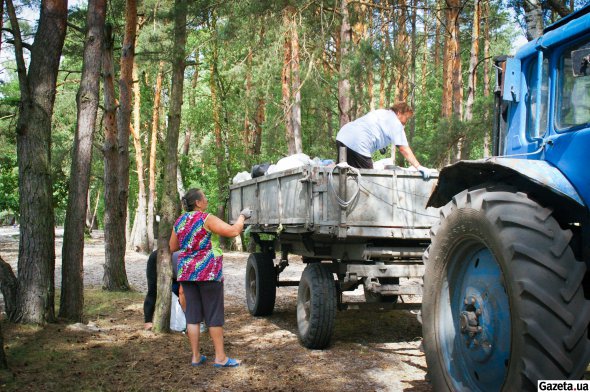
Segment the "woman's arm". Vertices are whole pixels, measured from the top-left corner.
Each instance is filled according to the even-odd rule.
[[[234,237],[240,234],[244,227],[244,223],[245,219],[244,215],[240,215],[234,225],[230,225],[214,215],[210,214],[207,218],[204,225],[205,229],[212,232],[224,237]]]
[[[179,250],[181,248],[180,247],[177,235],[173,229],[171,235],[169,242],[170,251],[173,253],[174,252]]]

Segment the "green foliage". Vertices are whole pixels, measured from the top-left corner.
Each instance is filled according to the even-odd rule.
[[[281,84],[285,34],[283,11],[287,4],[294,6],[300,47],[301,111],[303,151],[311,157],[336,158],[334,140],[339,127],[338,86],[340,61],[336,55],[336,39],[339,35],[340,16],[332,8],[336,3],[312,3],[300,1],[254,2],[247,1],[221,2],[199,0],[190,2],[183,108],[179,147],[179,165],[185,189],[200,187],[207,193],[212,210],[226,201],[229,180],[240,171],[249,171],[254,164],[265,162],[273,163],[287,154]],[[425,37],[421,23],[423,11],[419,9],[416,36],[416,63],[414,84],[410,98],[417,109],[413,124],[407,127],[410,144],[421,163],[439,168],[453,153],[452,148],[459,138],[469,140],[467,155],[472,158],[482,157],[483,135],[491,129],[489,112],[491,101],[483,95],[483,61],[478,68],[478,85],[473,118],[469,124],[454,118],[441,121],[442,66],[435,67],[433,57],[435,44],[432,28]],[[160,60],[166,62],[157,148],[157,194],[161,196],[166,128],[166,114],[169,108],[174,6],[173,0],[146,0],[140,4],[136,56],[141,97],[140,128],[145,179],[147,184],[155,82]],[[359,117],[369,110],[371,101],[378,107],[380,85],[384,84],[387,106],[395,97],[395,73],[408,51],[396,40],[401,32],[395,18],[385,27],[393,46],[388,49],[381,38],[383,17],[379,9],[370,10],[362,16],[355,5],[350,7],[352,24],[364,22],[371,33],[351,46],[350,54],[342,60],[349,68],[354,115]],[[76,118],[76,95],[81,74],[86,16],[86,5],[79,5],[69,11],[69,23],[80,29],[68,28],[60,69],[53,121],[52,150],[52,170],[56,221],[61,224],[65,212]],[[18,210],[15,122],[19,101],[18,84],[13,74],[8,73],[0,85],[0,149],[2,209]],[[516,33],[510,26],[512,18],[500,0],[492,0],[488,22],[491,38],[491,56],[508,53]],[[92,166],[90,199],[92,208],[103,191],[103,159],[100,148],[104,138],[99,110]],[[107,18],[114,27],[116,76],[123,35],[125,4],[122,0],[109,2]],[[470,2],[463,10],[460,18],[463,71],[466,86],[473,7]],[[264,110],[260,153],[252,154],[246,144],[245,125],[247,117],[250,131],[254,130],[257,110],[261,103]],[[130,142],[130,168],[129,209],[132,221],[137,202],[138,186],[134,148]],[[213,65],[217,71],[215,82],[221,125],[221,147],[217,146],[214,133],[211,81]],[[190,134],[190,147],[187,155],[180,154],[186,133]],[[373,77],[373,95],[369,96],[367,84],[369,75]],[[101,199],[98,209],[98,221],[102,222],[103,203]],[[381,80],[380,70],[382,63],[386,70],[385,80]],[[424,81],[422,75],[422,61],[427,61]],[[218,51],[217,62],[213,64],[213,47]],[[219,155],[223,157],[221,168],[218,164]],[[434,0],[425,4],[434,8]],[[34,31],[23,24],[25,31]],[[214,17],[216,30],[212,31]]]

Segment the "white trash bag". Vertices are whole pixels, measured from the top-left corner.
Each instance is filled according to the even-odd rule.
[[[177,296],[172,292],[171,306],[170,327],[171,330],[181,332],[186,329],[186,322],[185,315],[180,304]]]

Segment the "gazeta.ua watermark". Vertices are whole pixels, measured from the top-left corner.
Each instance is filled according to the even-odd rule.
[[[538,380],[537,391],[590,391],[590,380]]]

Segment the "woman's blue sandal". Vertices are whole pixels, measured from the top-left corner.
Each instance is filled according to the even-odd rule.
[[[217,368],[232,367],[236,367],[240,365],[240,361],[239,363],[236,359],[230,358],[228,356],[228,358],[225,364],[221,364],[215,363],[212,365]]]
[[[202,365],[206,360],[208,358],[204,355],[201,355],[200,358],[201,359],[197,362],[191,362],[191,366],[193,366],[193,367]]]

